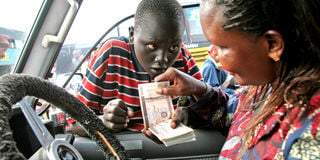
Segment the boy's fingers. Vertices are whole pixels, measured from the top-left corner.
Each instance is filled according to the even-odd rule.
[[[134,111],[131,109],[129,107],[127,113],[128,117],[133,117],[134,115]]]

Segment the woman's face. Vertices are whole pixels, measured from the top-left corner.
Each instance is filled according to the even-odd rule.
[[[200,14],[200,19],[203,30],[205,35],[210,42],[217,46],[218,50],[218,56],[221,64],[223,68],[227,70],[230,74],[234,76],[237,82],[241,85],[258,85],[268,83],[273,81],[276,77],[275,70],[277,69],[272,61],[268,56],[268,47],[269,47],[267,39],[263,36],[259,37],[244,32],[240,32],[233,29],[229,30],[225,30],[222,28],[224,23],[223,10],[225,8],[218,6],[210,7],[206,4],[201,5]]]
[[[183,21],[175,21],[157,14],[149,14],[144,18],[145,22],[141,27],[135,31],[134,38],[134,46],[136,55],[140,63],[143,67],[149,74],[152,78],[164,72],[169,67],[173,64],[179,55],[181,47],[182,39],[184,30],[184,26]]]

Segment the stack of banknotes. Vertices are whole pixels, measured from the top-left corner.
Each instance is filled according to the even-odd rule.
[[[145,127],[153,133],[159,140],[163,142],[165,146],[170,146],[176,144],[188,142],[196,140],[196,136],[193,129],[181,123],[180,125],[173,129],[170,125],[174,111],[174,108],[172,103],[172,99],[170,96],[160,95],[156,93],[156,88],[163,86],[169,86],[170,83],[167,81],[163,82],[149,83],[143,84],[139,84],[138,88],[139,88],[140,101],[142,112]]]

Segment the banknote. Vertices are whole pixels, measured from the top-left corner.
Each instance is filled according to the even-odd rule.
[[[139,84],[138,86],[141,106],[142,114],[144,121],[145,128],[151,131],[161,141],[167,146],[192,141],[194,141],[196,137],[192,128],[188,127],[183,124],[181,124],[174,129],[170,125],[172,120],[172,116],[174,112],[174,108],[172,102],[171,96],[160,95],[156,93],[156,89],[161,86],[169,86],[169,81],[164,82],[150,83],[143,84]]]
[[[149,83],[143,84],[139,84],[138,89],[139,89],[140,103],[141,105],[144,122],[145,127],[148,128],[166,120],[171,118],[174,111],[171,97],[157,94],[155,91],[159,86],[169,86],[169,82],[167,81],[166,81],[164,82]]]
[[[159,140],[163,142],[166,146],[193,141],[194,141],[196,137],[192,128],[188,127],[183,124],[181,124],[175,128],[171,128],[171,119],[169,119],[149,128],[149,129],[154,135],[158,137]]]

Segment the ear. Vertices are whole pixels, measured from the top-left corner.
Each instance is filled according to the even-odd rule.
[[[268,31],[264,33],[264,37],[266,38],[268,50],[268,56],[275,61],[279,61],[280,60],[284,50],[285,44],[284,40],[281,34],[278,32],[274,30],[268,30]]]
[[[134,39],[134,28],[135,27],[131,26],[129,28],[129,37],[130,43],[133,43]]]

